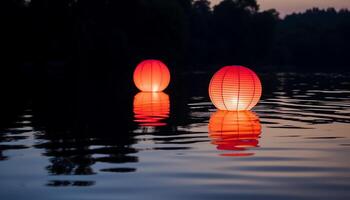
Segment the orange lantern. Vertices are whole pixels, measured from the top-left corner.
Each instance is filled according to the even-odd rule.
[[[258,77],[254,72],[247,68],[242,66],[226,66],[219,70],[212,78],[209,87],[209,95],[211,100],[216,107],[221,110],[238,111],[245,110],[249,110],[257,104],[260,99],[262,91],[261,83]]]
[[[142,62],[141,62],[136,68],[133,75],[134,82],[137,88],[142,91],[147,92],[160,92],[167,88],[170,82],[170,73],[166,65],[160,61],[158,60],[146,60]]]
[[[169,116],[170,110],[170,103],[169,96],[166,94],[162,92],[139,92],[134,98],[134,115],[135,119],[134,121],[139,123],[142,126],[154,126],[152,127],[160,126],[164,126],[167,124],[166,123],[162,121],[166,120]]]
[[[261,132],[261,125],[259,119],[253,112],[249,111],[240,111],[236,112],[232,111],[218,111],[212,115],[209,122],[209,135],[212,140],[212,144],[216,145],[218,150],[231,150],[235,151],[240,150],[240,151],[245,150],[248,148],[258,147],[258,140],[260,136]],[[227,154],[225,155],[238,156],[246,156],[253,155],[244,153],[242,154]]]

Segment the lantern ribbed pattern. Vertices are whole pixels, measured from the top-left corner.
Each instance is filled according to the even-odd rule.
[[[219,110],[211,116],[209,123],[209,135],[212,140],[212,144],[216,145],[218,150],[245,150],[249,148],[257,147],[259,142],[258,142],[261,132],[261,126],[259,118],[253,112],[249,111],[223,111]],[[251,154],[230,154],[233,156],[246,156]]]
[[[169,117],[170,109],[170,103],[169,96],[166,94],[162,92],[139,92],[134,98],[134,109],[133,107],[134,112],[135,122],[139,123],[139,125],[144,126],[154,126],[152,127],[160,126],[164,126],[167,124],[163,121],[165,120]]]
[[[219,70],[212,78],[209,87],[209,95],[211,100],[216,107],[221,110],[238,111],[245,110],[249,110],[253,108],[259,101],[261,96],[262,90],[261,82],[256,74],[251,70],[245,67],[241,66],[226,66]]]
[[[146,60],[142,62],[136,67],[136,68],[133,75],[134,82],[137,88],[142,91],[147,92],[160,92],[167,88],[170,82],[170,74],[169,70],[165,64],[158,60]]]

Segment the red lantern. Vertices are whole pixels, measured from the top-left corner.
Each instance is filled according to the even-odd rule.
[[[146,60],[142,62],[136,67],[133,77],[134,81],[134,82],[137,88],[142,91],[147,92],[160,92],[167,88],[170,82],[170,73],[166,65],[160,61],[156,60]]]
[[[139,92],[134,98],[134,115],[135,119],[134,121],[139,123],[142,126],[149,126],[153,127],[160,126],[164,126],[167,124],[163,121],[165,120],[169,117],[170,109],[170,103],[169,96],[166,94],[162,92]]]
[[[209,135],[212,140],[212,144],[216,145],[218,150],[235,150],[233,151],[241,150],[245,150],[249,148],[257,147],[259,142],[258,142],[261,132],[261,125],[259,119],[253,112],[249,111],[240,111],[236,112],[230,111],[218,111],[212,115],[209,122]],[[237,156],[248,156],[253,154],[245,153],[239,154],[226,154],[224,155]]]
[[[226,66],[219,70],[212,78],[209,87],[209,95],[211,100],[216,107],[221,110],[238,111],[245,110],[249,110],[257,104],[260,99],[262,91],[261,83],[258,77],[254,72],[249,69],[245,67],[239,66]]]

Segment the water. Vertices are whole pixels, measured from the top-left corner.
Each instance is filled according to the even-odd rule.
[[[77,134],[75,129],[54,129],[40,125],[37,121],[43,120],[31,106],[26,107],[9,126],[2,129],[0,133],[0,199],[147,199],[316,199],[350,199],[350,76],[346,74],[280,74],[261,74],[264,88],[262,99],[252,112],[237,114],[217,113],[208,99],[204,82],[192,85],[201,89],[193,91],[184,107],[173,108],[174,100],[171,94],[164,93],[155,97],[139,94],[134,100],[133,120],[138,126],[128,131],[111,122],[113,128],[106,130],[101,126],[97,134]],[[233,124],[221,123],[224,118],[234,120]],[[219,132],[222,127],[226,128],[225,132]]]

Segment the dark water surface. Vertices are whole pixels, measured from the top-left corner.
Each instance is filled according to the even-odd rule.
[[[185,107],[172,108],[175,93],[152,95],[139,93],[134,100],[134,109],[129,111],[134,117],[133,121],[138,125],[128,131],[113,123],[113,119],[107,120],[113,128],[107,130],[102,127],[97,134],[77,134],[76,130],[52,129],[36,122],[44,119],[30,106],[24,109],[10,125],[1,129],[0,134],[0,199],[6,200],[17,199],[100,199],[202,199],[350,199],[350,76],[346,74],[312,74],[302,75],[286,73],[278,74],[262,74],[263,94],[262,99],[252,112],[238,114],[218,113],[207,98],[206,83],[194,83],[193,87],[203,88],[192,92]],[[63,118],[57,120],[68,121]]]

